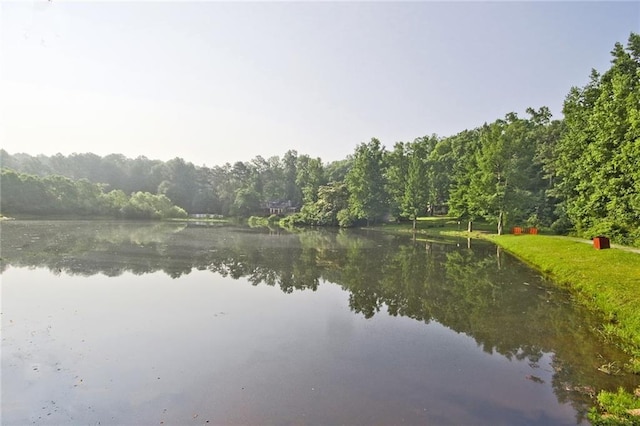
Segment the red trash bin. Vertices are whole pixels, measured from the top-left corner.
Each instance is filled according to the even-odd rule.
[[[609,249],[610,247],[610,239],[604,236],[598,236],[593,238],[593,244],[594,248],[599,250],[602,249]]]

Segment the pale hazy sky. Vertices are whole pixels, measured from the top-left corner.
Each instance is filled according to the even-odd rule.
[[[626,42],[631,31],[640,32],[640,2],[257,2],[77,2],[28,0],[17,2],[0,1],[0,146],[10,153],[42,154],[93,152],[102,156],[112,153],[166,160],[177,157],[208,166],[284,154],[289,148],[328,161],[346,158],[358,144],[377,136],[385,146],[434,133],[444,137],[492,121],[513,110],[523,116],[527,107],[549,106],[555,117],[561,117],[562,103],[571,86],[586,84],[591,69],[608,70],[615,41]]]

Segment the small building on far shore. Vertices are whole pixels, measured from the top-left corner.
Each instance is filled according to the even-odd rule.
[[[295,213],[298,211],[298,207],[293,204],[291,200],[270,201],[266,202],[263,206],[263,210],[265,215],[286,215]]]

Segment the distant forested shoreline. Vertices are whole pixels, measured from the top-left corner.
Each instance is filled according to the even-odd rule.
[[[327,163],[292,150],[283,155],[209,167],[195,165],[178,157],[166,162],[140,157],[133,159],[117,154],[101,157],[92,153],[48,156],[0,151],[2,171],[0,206],[3,215],[33,214],[38,215],[71,214],[142,218],[184,217],[195,213],[247,217],[253,215],[288,214],[286,221],[292,225],[350,226],[396,219],[412,220],[426,214],[446,213],[464,220],[484,219],[495,222],[499,234],[505,226],[523,225],[543,227],[558,233],[572,233],[585,237],[606,234],[618,243],[640,246],[640,35],[631,33],[625,48],[620,42],[614,46],[610,69],[601,74],[592,69],[588,84],[570,89],[564,103],[562,120],[554,120],[548,107],[529,108],[525,119],[512,112],[500,119],[447,137],[432,135],[396,143],[388,150],[377,138],[357,146],[353,154],[342,160]]]

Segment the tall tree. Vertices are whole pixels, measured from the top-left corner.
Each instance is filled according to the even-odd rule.
[[[416,223],[418,216],[424,213],[429,199],[428,156],[430,147],[428,139],[419,139],[408,145],[406,154],[407,160],[407,175],[402,200],[402,212],[412,220],[414,232],[416,229]]]
[[[482,215],[474,208],[475,202],[475,196],[471,190],[471,179],[478,169],[477,153],[480,148],[481,140],[480,136],[482,130],[479,128],[471,130],[465,130],[455,135],[441,141],[439,145],[445,144],[450,145],[445,151],[446,160],[441,160],[437,157],[436,161],[450,161],[450,165],[449,179],[450,183],[448,204],[450,213],[461,218],[465,218],[470,220],[474,220]],[[449,164],[445,164],[443,167],[448,168]],[[437,146],[434,151],[439,151]]]
[[[339,214],[348,209],[348,200],[349,196],[346,184],[343,182],[331,182],[326,185],[320,186],[318,190],[318,199],[315,204],[315,212],[317,219],[317,224],[324,226],[335,226],[339,225]]]
[[[296,184],[301,190],[303,197],[303,202],[306,204],[311,204],[317,201],[319,187],[326,183],[323,165],[320,158],[312,158],[307,155],[303,155],[298,157],[296,168],[297,168]]]
[[[391,215],[396,217],[408,215],[403,210],[403,204],[407,183],[409,158],[407,154],[409,143],[398,142],[394,145],[393,150],[385,152],[385,163],[386,167],[385,172],[386,189],[389,199],[389,207]]]
[[[441,206],[449,201],[449,193],[452,182],[453,168],[456,161],[452,148],[451,138],[446,138],[438,141],[429,154],[429,173],[430,197],[429,201],[432,206]]]
[[[282,161],[284,185],[285,194],[284,198],[291,201],[293,205],[298,206],[302,205],[302,194],[296,183],[298,154],[295,150],[289,150],[284,155]]]
[[[174,158],[166,163],[169,173],[168,179],[162,182],[158,188],[158,193],[166,196],[175,204],[189,212],[193,210],[193,196],[196,192],[197,187],[196,183],[197,179],[195,166],[191,163],[187,163],[181,158]]]
[[[350,193],[349,201],[351,213],[358,219],[366,219],[367,225],[383,217],[387,213],[388,195],[385,186],[385,179],[384,148],[377,139],[373,138],[368,144],[362,143],[355,150],[352,167],[347,174],[346,179],[347,187]]]

